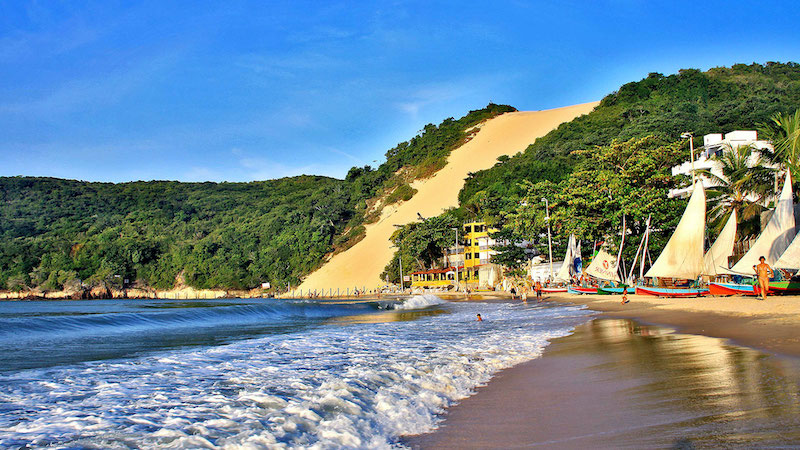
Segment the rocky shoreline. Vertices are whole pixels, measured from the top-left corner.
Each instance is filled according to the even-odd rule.
[[[140,288],[118,289],[95,287],[96,288],[67,291],[50,291],[30,290],[17,292],[9,291],[0,291],[0,300],[79,300],[114,299],[209,299],[232,298],[255,298],[270,297],[269,293],[261,289],[243,290],[199,289],[184,287],[167,290],[161,290]]]

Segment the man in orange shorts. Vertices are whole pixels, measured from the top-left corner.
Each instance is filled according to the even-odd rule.
[[[760,287],[762,300],[766,300],[766,298],[769,288],[769,279],[773,276],[773,272],[769,265],[765,261],[765,257],[761,256],[759,259],[759,264],[753,267],[757,275],[758,281]]]

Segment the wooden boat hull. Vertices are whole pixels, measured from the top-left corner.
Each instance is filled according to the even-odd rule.
[[[771,281],[769,284],[769,293],[790,294],[795,294],[800,293],[800,282],[796,281]]]
[[[598,287],[597,290],[597,294],[604,295],[620,295],[624,293],[625,289],[627,289],[627,292],[631,294],[634,293],[634,288],[616,287]]]
[[[543,288],[540,290],[544,293],[559,293],[568,292],[568,290],[565,286],[564,288]]]
[[[570,286],[566,289],[568,289],[568,293],[573,294],[596,294],[597,292],[597,288],[593,287],[578,287]]]
[[[636,294],[643,295],[648,295],[662,297],[678,298],[685,297],[698,297],[707,295],[709,293],[709,289],[705,288],[669,288],[651,287],[637,286],[635,292]]]
[[[730,283],[713,282],[709,284],[709,294],[717,296],[746,295],[755,296],[760,294],[760,288],[757,286],[744,284]]]

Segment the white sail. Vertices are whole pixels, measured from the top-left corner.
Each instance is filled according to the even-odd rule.
[[[759,264],[759,256],[764,256],[768,264],[773,265],[787,249],[795,236],[795,225],[792,196],[791,176],[788,171],[784,185],[772,216],[761,234],[745,255],[730,269],[732,273],[754,275],[753,266]]]
[[[647,277],[690,279],[695,279],[705,271],[703,246],[705,229],[706,197],[702,182],[696,181],[688,204],[678,225],[660,255],[645,275]]]
[[[727,222],[714,243],[705,255],[704,260],[705,261],[706,275],[719,275],[729,273],[728,268],[728,257],[732,255],[736,238],[737,226],[737,215],[734,209]]]
[[[564,258],[563,263],[557,274],[555,276],[555,280],[558,281],[567,282],[571,281],[572,274],[571,267],[573,266],[575,255],[575,247],[576,247],[574,234],[571,234],[569,238],[567,249]]]
[[[800,234],[797,234],[792,242],[774,265],[777,268],[793,270],[800,270]]]
[[[617,271],[617,262],[616,258],[605,251],[602,248],[595,256],[590,264],[585,271],[585,273],[599,279],[619,282],[620,280]]]

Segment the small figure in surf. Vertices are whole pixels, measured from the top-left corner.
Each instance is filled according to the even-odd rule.
[[[477,320],[478,322],[482,322],[483,320],[481,316],[482,315],[478,313],[477,316]]]
[[[536,292],[537,302],[541,302],[542,298],[542,286],[541,282],[537,280],[534,286],[534,288]]]
[[[759,259],[760,264],[752,266],[754,269],[758,278],[758,281],[761,293],[761,300],[765,300],[769,290],[769,279],[774,275],[772,270],[769,265],[765,261],[765,257],[761,256]]]
[[[628,291],[626,286],[623,290],[622,300],[621,304],[622,303],[623,305],[629,302],[627,295]]]

